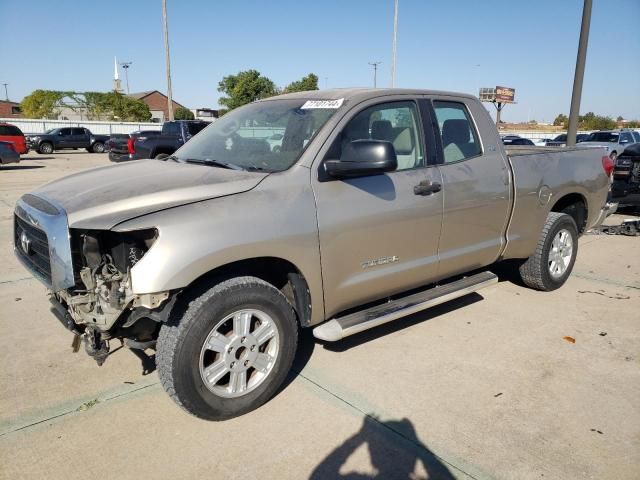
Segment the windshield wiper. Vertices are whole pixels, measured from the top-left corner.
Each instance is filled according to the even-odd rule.
[[[210,159],[204,159],[189,158],[185,159],[182,159],[183,162],[188,163],[213,166],[229,169],[236,170],[243,170],[243,168],[237,165],[218,160]]]

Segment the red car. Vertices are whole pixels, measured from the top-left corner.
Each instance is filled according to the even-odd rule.
[[[15,151],[20,154],[26,154],[29,150],[23,132],[19,128],[14,125],[6,123],[0,123],[0,141],[4,141],[14,143]]]

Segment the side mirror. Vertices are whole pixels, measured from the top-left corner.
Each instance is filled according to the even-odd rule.
[[[393,171],[397,169],[397,159],[395,150],[391,142],[379,140],[356,140],[345,145],[340,160],[325,160],[324,165],[326,173],[333,178],[349,178],[381,174],[387,172]]]
[[[58,133],[58,136],[62,136],[63,134],[62,130],[61,132],[60,130]]]

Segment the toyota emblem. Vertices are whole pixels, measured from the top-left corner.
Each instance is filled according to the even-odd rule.
[[[29,255],[31,251],[31,241],[28,237],[24,231],[23,231],[20,236],[20,243],[22,251],[27,255]]]

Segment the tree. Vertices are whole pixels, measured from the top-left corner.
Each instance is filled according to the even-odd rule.
[[[195,117],[192,111],[186,108],[182,107],[178,107],[174,113],[174,118],[177,120],[194,120]]]
[[[616,120],[617,122],[621,122],[625,119],[621,116],[618,116]]]
[[[25,117],[30,118],[35,118],[56,119],[58,115],[59,110],[62,106],[62,99],[71,92],[67,92],[37,89],[23,99],[21,103],[21,109]]]
[[[601,130],[612,129],[616,127],[616,122],[610,117],[605,116],[597,115],[593,112],[588,112],[583,116],[579,116],[579,128],[585,130]]]
[[[277,91],[275,84],[269,79],[263,76],[256,70],[246,70],[234,75],[225,76],[218,84],[218,90],[227,96],[219,98],[219,103],[230,110],[254,101],[276,95]]]
[[[318,76],[312,73],[311,73],[299,80],[293,82],[284,88],[283,93],[288,93],[304,91],[318,90]]]
[[[568,118],[567,116],[563,114],[559,114],[554,120],[553,125],[556,126],[561,126],[567,128],[568,128]]]

